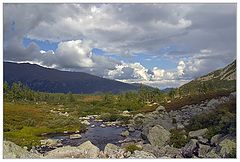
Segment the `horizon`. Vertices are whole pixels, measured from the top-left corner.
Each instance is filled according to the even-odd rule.
[[[127,83],[140,83],[161,89],[178,87],[190,81],[215,70],[222,68],[229,64],[236,59],[236,4],[150,4],[81,4],[77,3],[71,4],[39,4],[4,4],[3,31],[3,35],[4,39],[3,44],[3,61],[20,62],[27,62],[50,68],[67,71],[83,72],[105,78],[119,81]],[[140,12],[136,14],[134,11],[136,10]]]
[[[90,74],[88,75],[92,75],[94,74],[85,73],[87,72],[75,71],[70,71],[58,69],[51,67],[46,67],[35,63],[29,62],[25,61],[27,62],[16,62],[6,61],[2,61],[5,63],[11,63],[22,64],[26,64],[35,65],[45,68],[52,69],[64,72],[74,72],[79,73],[77,72],[83,73]],[[141,84],[155,88],[158,88],[160,90],[170,89],[175,88],[173,89],[178,88],[180,87],[165,87],[163,88],[151,86],[143,83],[132,82],[132,83],[126,83],[128,84]],[[118,81],[124,83],[125,83],[127,82],[122,82],[124,81],[108,78],[104,78],[107,79]],[[225,68],[223,67],[219,68],[214,70],[214,71],[217,70]],[[103,78],[103,77],[95,75],[93,76],[95,76]],[[186,84],[192,81],[191,79],[190,81],[185,83]],[[232,62],[231,62],[232,64],[235,60],[236,62],[236,59]],[[198,78],[194,78],[193,80],[194,80]],[[229,62],[228,66],[230,64]]]

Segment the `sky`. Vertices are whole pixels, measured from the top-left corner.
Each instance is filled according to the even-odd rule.
[[[3,4],[3,47],[4,61],[19,62],[27,62],[41,65],[45,67],[54,68],[61,70],[86,72],[95,75],[128,83],[141,83],[162,89],[169,87],[178,87],[196,78],[223,67],[232,62],[236,57],[236,4],[143,4],[38,4]]]

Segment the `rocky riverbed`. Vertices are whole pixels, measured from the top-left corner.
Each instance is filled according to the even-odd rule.
[[[42,142],[43,146],[52,148],[42,152],[35,148],[33,148],[29,151],[16,145],[9,141],[4,141],[4,158],[225,158],[230,156],[230,154],[236,150],[236,137],[230,134],[225,135],[217,134],[208,139],[205,136],[208,130],[207,128],[188,132],[186,138],[188,141],[186,145],[181,148],[176,148],[168,144],[171,136],[171,130],[176,129],[185,131],[185,127],[189,125],[189,120],[196,115],[214,110],[218,105],[232,100],[236,100],[236,93],[233,93],[228,96],[205,101],[199,104],[193,105],[186,105],[179,110],[167,112],[163,106],[159,106],[155,111],[145,114],[136,114],[127,126],[122,126],[117,122],[103,122],[95,116],[80,117],[82,118],[80,120],[88,125],[88,131],[84,133],[75,132],[74,134],[70,134],[52,135],[48,135],[46,140]]]

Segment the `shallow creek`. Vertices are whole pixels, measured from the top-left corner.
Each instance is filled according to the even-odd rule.
[[[104,150],[105,145],[109,143],[111,143],[120,146],[122,141],[127,138],[121,136],[121,132],[122,132],[128,129],[127,128],[122,126],[107,126],[104,128],[99,125],[104,124],[101,122],[97,122],[93,120],[89,122],[91,123],[88,128],[88,129],[85,133],[81,133],[81,135],[82,137],[78,139],[71,139],[69,138],[69,134],[49,134],[46,136],[45,137],[47,138],[60,139],[64,147],[65,146],[69,145],[72,146],[78,146],[86,141],[90,141],[101,150]],[[129,136],[127,137],[130,138],[139,139],[140,137],[141,132],[139,131],[134,131],[136,132],[131,132]],[[49,150],[45,148],[44,152],[52,150],[50,148]],[[94,127],[90,127],[93,125],[94,125]]]

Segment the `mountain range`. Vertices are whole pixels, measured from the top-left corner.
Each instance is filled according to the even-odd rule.
[[[18,82],[19,81],[26,85],[33,90],[42,92],[59,93],[69,93],[69,92],[78,94],[85,93],[89,93],[108,92],[117,93],[126,91],[135,90],[139,89],[139,86],[125,83],[113,80],[103,78],[86,73],[82,72],[76,72],[62,71],[54,69],[46,68],[35,64],[25,63],[20,63],[4,62],[4,81],[7,81],[10,85],[14,82]]]
[[[200,77],[178,88],[178,89],[181,93],[185,95],[188,94],[194,94],[205,91],[230,91],[236,91],[236,60],[234,60],[234,61],[225,67],[214,71],[209,73],[206,75]]]

